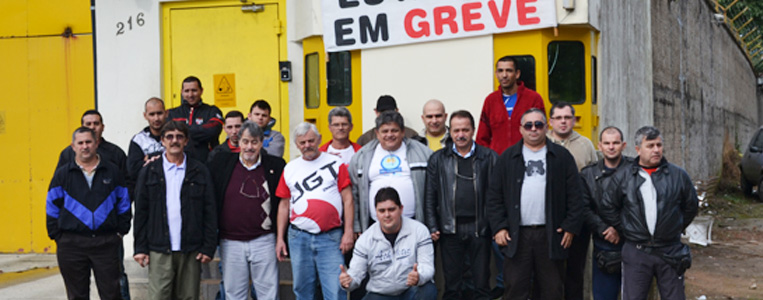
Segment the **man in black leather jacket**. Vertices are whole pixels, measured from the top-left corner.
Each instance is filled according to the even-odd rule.
[[[601,214],[604,221],[613,225],[625,240],[622,252],[622,264],[623,300],[634,299],[646,299],[652,279],[655,276],[662,300],[685,299],[683,269],[687,265],[668,263],[672,260],[690,259],[687,247],[680,242],[680,234],[691,222],[698,212],[698,201],[696,191],[688,174],[681,168],[668,162],[663,156],[663,139],[658,129],[651,126],[644,126],[635,133],[636,150],[638,154],[637,160],[616,173],[611,184],[612,188],[603,194]]]
[[[591,233],[594,247],[592,269],[592,292],[594,300],[616,300],[620,292],[621,282],[620,261],[615,259],[620,253],[622,246],[620,236],[614,227],[603,220],[600,215],[602,194],[610,185],[613,175],[617,171],[624,168],[632,163],[633,159],[621,155],[626,146],[622,132],[617,127],[611,126],[602,130],[599,137],[599,148],[603,155],[603,159],[589,165],[581,170],[581,177],[584,183],[583,195],[585,224]],[[608,261],[613,268],[608,269],[597,264],[599,260]]]
[[[473,139],[475,130],[473,117],[469,112],[461,110],[452,113],[450,123],[452,143],[434,153],[428,161],[426,181],[425,208],[425,222],[431,233],[433,241],[440,241],[445,281],[445,291],[442,299],[464,299],[467,295],[461,295],[464,274],[467,268],[466,261],[471,262],[474,287],[473,299],[489,299],[490,260],[491,238],[485,207],[489,178],[498,155],[490,149],[476,144]]]

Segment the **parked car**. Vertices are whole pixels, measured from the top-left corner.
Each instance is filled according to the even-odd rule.
[[[763,201],[763,194],[760,190],[763,185],[763,126],[753,135],[752,139],[749,143],[748,147],[743,156],[740,165],[741,176],[740,177],[740,185],[742,190],[745,195],[752,195],[753,186],[758,186],[758,196],[761,201]]]

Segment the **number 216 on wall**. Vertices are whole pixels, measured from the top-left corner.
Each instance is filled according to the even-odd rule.
[[[119,22],[116,24],[117,30],[116,35],[120,35],[125,33],[125,27],[128,31],[133,29],[133,16],[130,16],[126,22]],[[137,26],[141,27],[145,24],[144,17],[144,13],[140,13],[136,14],[134,22]]]

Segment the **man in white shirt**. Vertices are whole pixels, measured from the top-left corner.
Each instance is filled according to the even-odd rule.
[[[424,300],[434,300],[437,296],[437,291],[433,282],[434,272],[434,254],[432,242],[427,228],[422,223],[402,216],[403,207],[398,193],[393,188],[387,187],[380,190],[375,197],[375,209],[379,217],[380,221],[369,227],[367,232],[358,239],[349,269],[345,270],[344,266],[340,265],[342,271],[339,277],[340,282],[343,288],[350,290],[358,288],[366,276],[370,277],[366,288],[368,292],[363,299],[370,300],[407,299]]]
[[[396,111],[386,111],[377,117],[375,131],[378,138],[371,141],[360,149],[353,157],[350,164],[350,175],[353,183],[352,188],[353,199],[358,209],[357,218],[355,222],[355,232],[363,232],[377,219],[374,207],[374,195],[383,187],[394,187],[400,195],[403,206],[403,216],[424,221],[424,205],[426,172],[428,158],[433,153],[427,146],[404,137],[404,124],[403,117]]]
[[[351,250],[354,242],[353,227],[354,209],[347,166],[340,161],[338,157],[317,151],[321,141],[320,133],[312,123],[303,122],[297,125],[293,135],[302,156],[294,159],[286,165],[276,191],[276,196],[282,198],[279,204],[277,220],[276,254],[279,261],[283,261],[288,254],[286,247],[286,236],[288,240],[293,278],[293,289],[297,299],[313,299],[315,295],[315,286],[320,283],[324,299],[335,300],[346,298],[346,293],[340,287],[338,277],[340,273],[339,265],[345,262],[342,254]]]

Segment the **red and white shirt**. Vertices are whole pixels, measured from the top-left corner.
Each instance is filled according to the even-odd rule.
[[[343,202],[340,191],[349,186],[351,183],[347,167],[338,156],[322,153],[319,157],[311,161],[307,161],[300,157],[293,160],[286,165],[276,191],[276,196],[290,199],[290,213],[289,217],[290,223],[300,229],[315,234],[333,229],[342,225]]]

